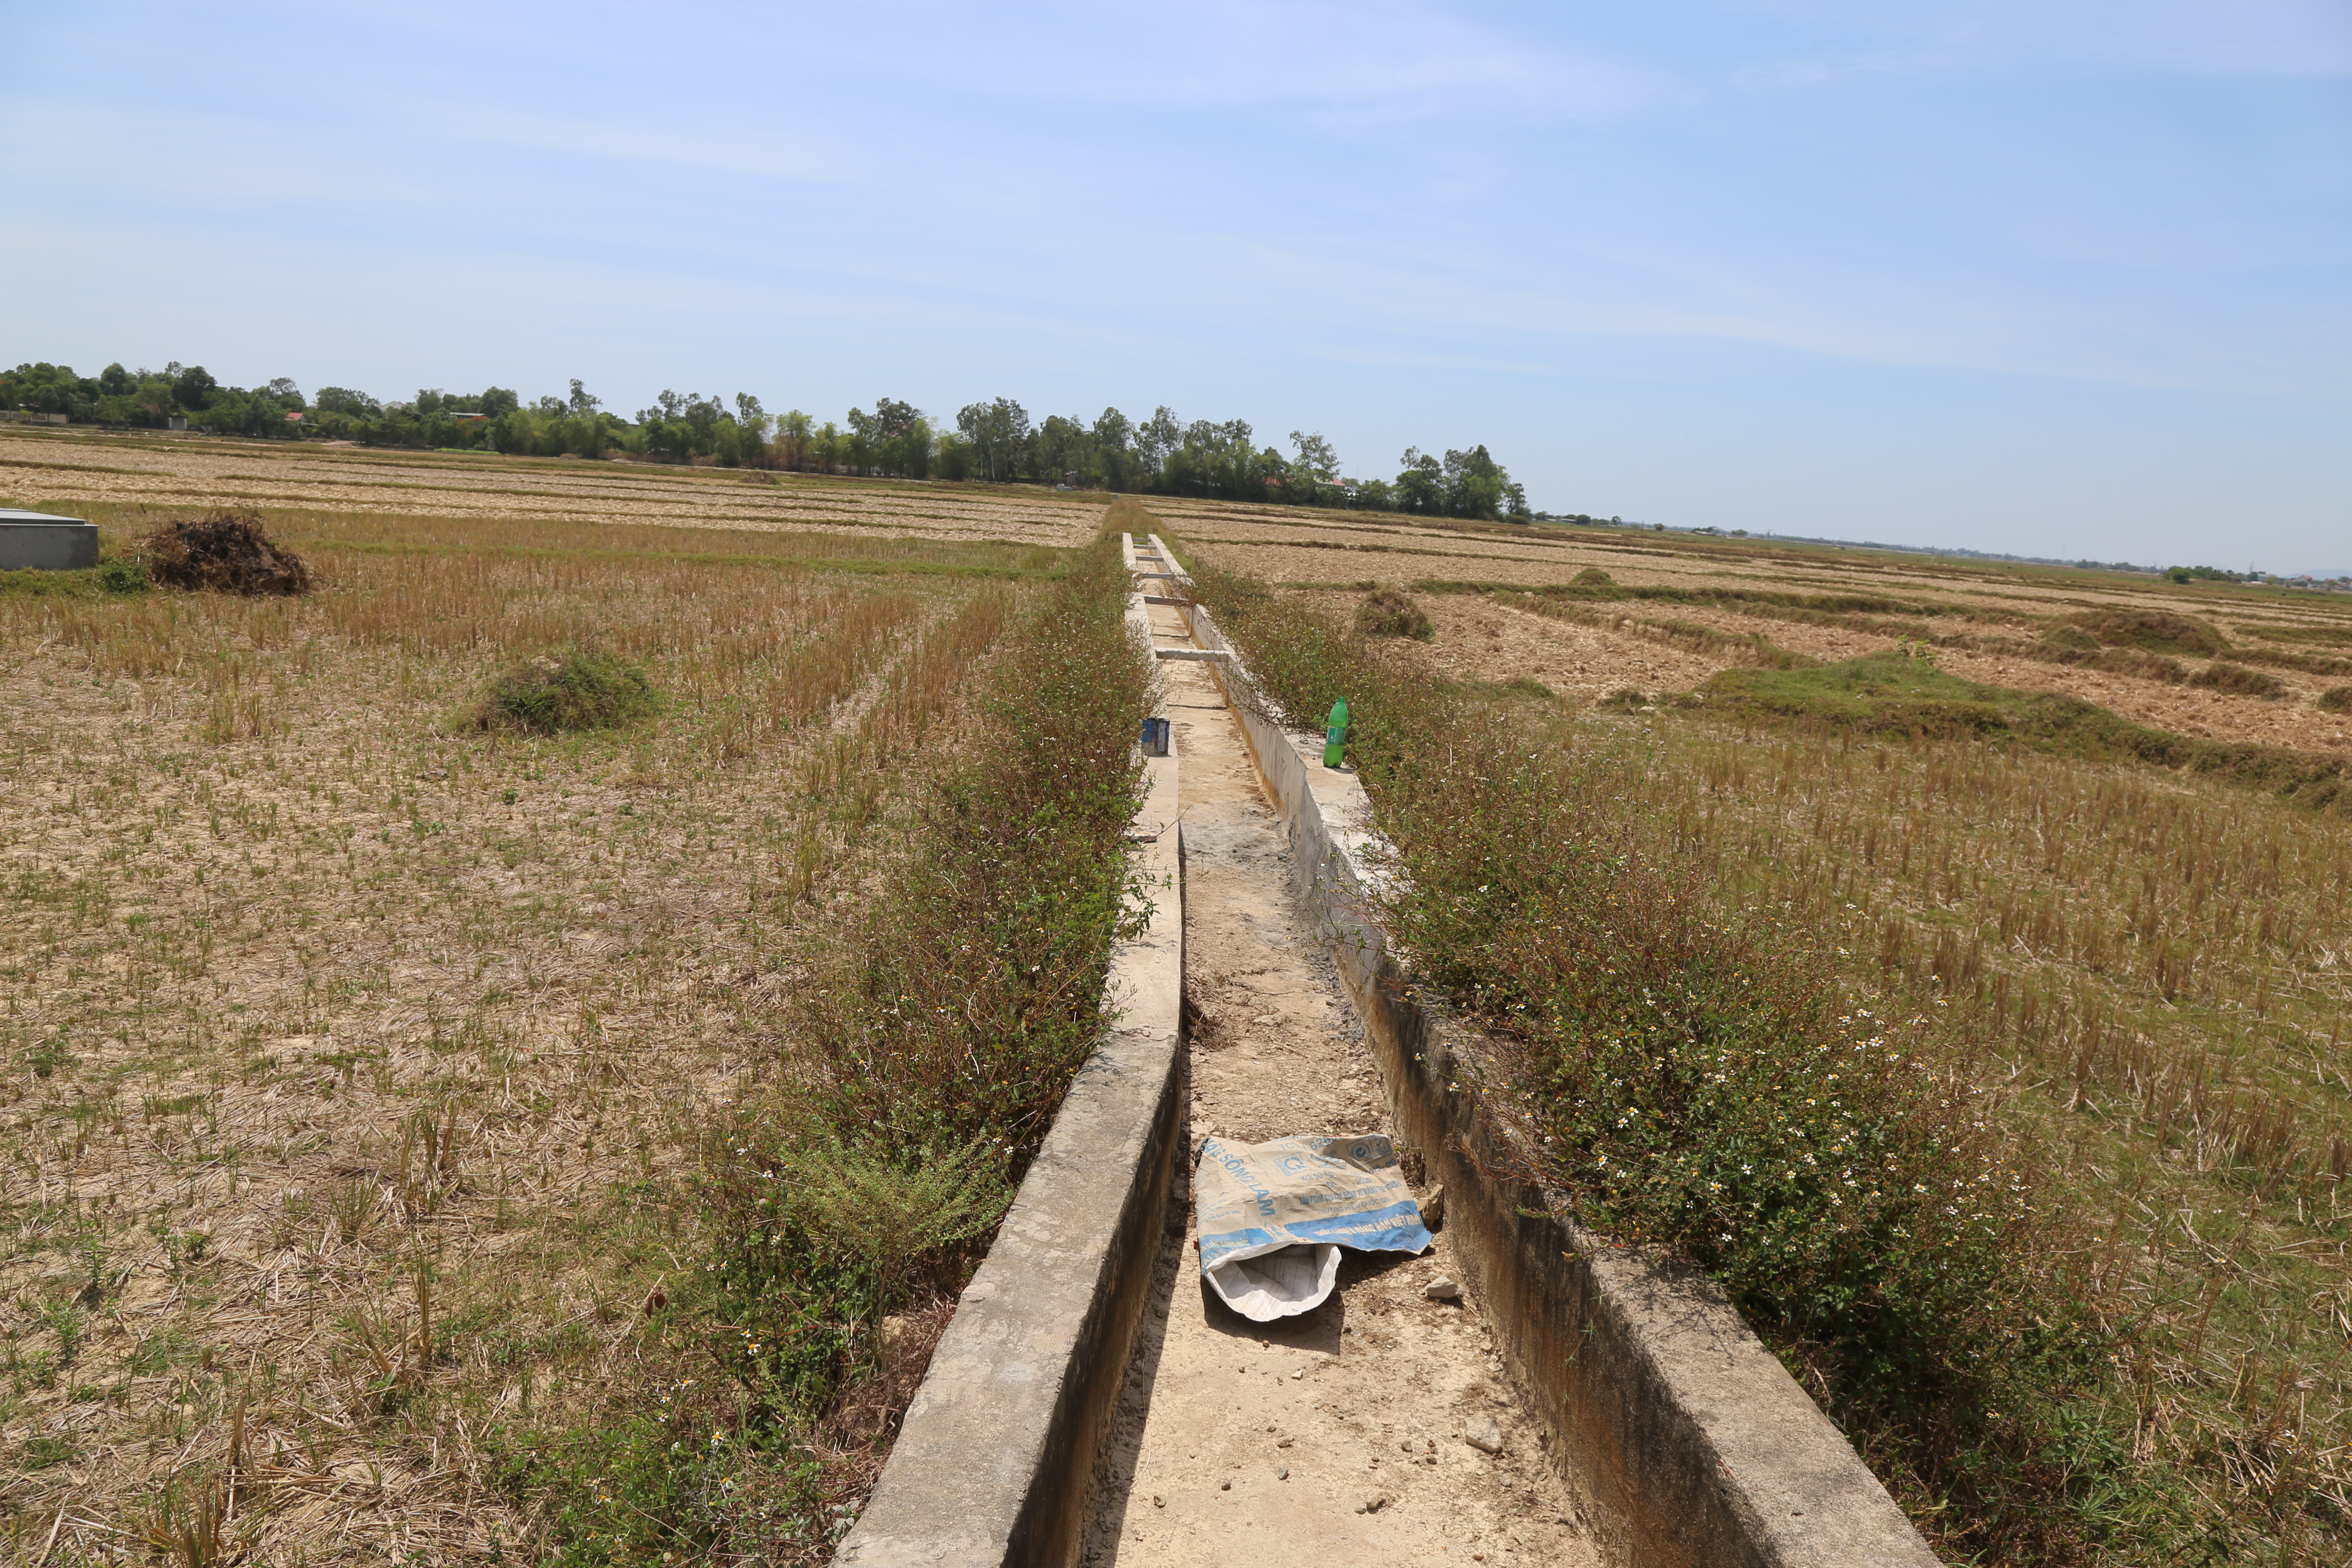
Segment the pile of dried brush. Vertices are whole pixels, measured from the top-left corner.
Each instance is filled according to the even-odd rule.
[[[187,589],[229,592],[250,595],[297,595],[309,592],[314,584],[310,570],[298,555],[268,539],[257,513],[222,510],[202,519],[169,523],[144,541],[150,576],[156,583]]]

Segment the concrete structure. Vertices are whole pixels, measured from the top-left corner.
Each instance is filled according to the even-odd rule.
[[[100,543],[98,528],[86,521],[24,510],[0,509],[0,570],[69,570],[93,568],[99,562]]]
[[[1295,876],[1327,921],[1336,964],[1379,1060],[1399,1131],[1446,1191],[1445,1224],[1522,1399],[1556,1436],[1549,1452],[1614,1561],[1639,1568],[1930,1568],[1938,1561],[1843,1437],[1703,1271],[1593,1236],[1569,1215],[1564,1197],[1513,1174],[1528,1164],[1466,1084],[1477,1081],[1457,1037],[1389,956],[1368,896],[1376,890],[1370,805],[1355,775],[1321,765],[1323,736],[1286,732],[1254,700],[1234,661],[1211,665],[1237,713],[1291,841]],[[1192,605],[1185,616],[1202,647],[1230,649],[1207,611]]]

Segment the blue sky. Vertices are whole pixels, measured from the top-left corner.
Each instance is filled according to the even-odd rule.
[[[1106,405],[1325,432],[1354,474],[1391,474],[1402,448],[1488,444],[1543,507],[1659,521],[2113,559],[2352,569],[2352,4],[2336,0],[1674,5],[618,5],[58,6],[0,0],[0,358],[203,363],[229,382],[556,392],[572,375],[624,411],[672,386],[835,415],[887,395],[943,415],[988,395],[1089,418]]]

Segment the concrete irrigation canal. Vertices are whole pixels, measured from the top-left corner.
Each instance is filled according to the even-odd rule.
[[[1184,1231],[1169,1233],[1096,1487],[1083,1560],[1090,1564],[1208,1564],[1243,1555],[1329,1553],[1348,1563],[1596,1563],[1532,1426],[1517,1409],[1475,1302],[1444,1289],[1461,1278],[1442,1226],[1428,1255],[1344,1251],[1339,1290],[1313,1311],[1260,1325],[1236,1315],[1205,1289],[1190,1215]],[[1295,894],[1291,851],[1223,687],[1207,660],[1161,659],[1181,779],[1191,1149],[1206,1138],[1253,1143],[1299,1133],[1393,1132],[1378,1070],[1310,910]],[[1197,647],[1178,607],[1150,607],[1156,649]]]
[[[1129,1568],[1330,1558],[1351,1563],[1862,1565],[1923,1568],[1936,1560],[1843,1440],[1705,1278],[1593,1238],[1509,1169],[1503,1136],[1469,1096],[1450,1092],[1457,1047],[1414,999],[1363,906],[1372,823],[1360,783],[1321,764],[1319,737],[1290,736],[1244,700],[1246,675],[1157,536],[1128,543],[1131,626],[1159,658],[1171,735],[1167,755],[1147,757],[1150,795],[1134,827],[1156,895],[1151,930],[1114,953],[1108,987],[1118,1022],[1080,1076],[938,1350],[866,1511],[839,1551],[845,1564]],[[1426,1253],[1344,1251],[1336,1290],[1312,1310],[1261,1324],[1234,1313],[1203,1282],[1189,1180],[1204,1139],[1247,1144],[1296,1134],[1390,1135],[1434,1237]]]

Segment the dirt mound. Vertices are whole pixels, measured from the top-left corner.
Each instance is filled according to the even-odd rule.
[[[2212,657],[2231,651],[2227,639],[2210,624],[2190,617],[2160,611],[2138,610],[2088,611],[2066,617],[2059,628],[2079,628],[2106,647],[2133,648],[2150,653]]]
[[[311,574],[299,557],[268,539],[257,513],[221,511],[203,519],[171,522],[144,541],[152,581],[190,590],[205,590],[255,595],[303,594],[314,586]]]

